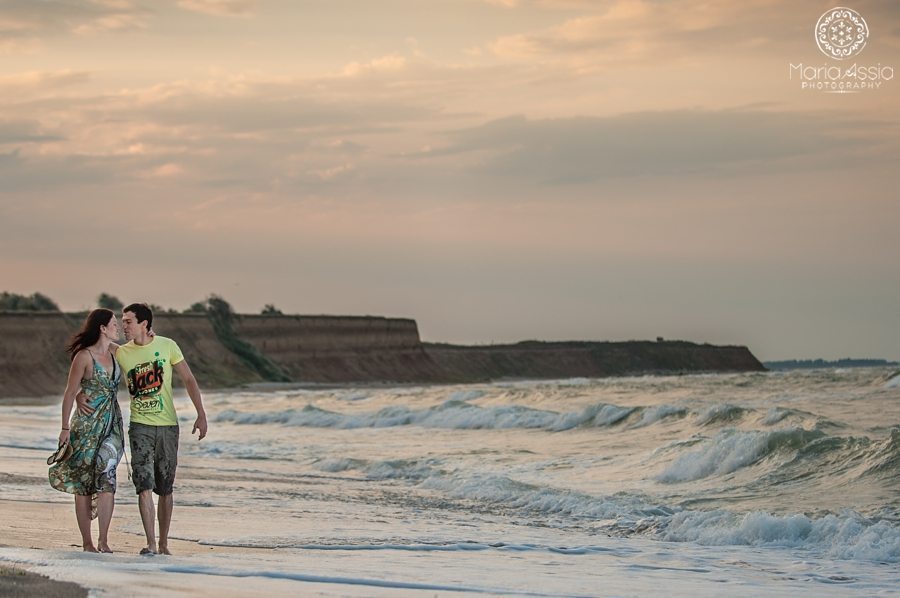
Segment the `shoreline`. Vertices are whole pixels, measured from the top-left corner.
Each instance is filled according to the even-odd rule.
[[[551,384],[574,379],[597,380],[640,378],[649,377],[729,375],[770,373],[770,371],[708,370],[682,371],[661,371],[657,370],[600,376],[571,376],[549,377],[512,376],[493,379],[477,380],[457,382],[449,381],[358,381],[336,382],[252,382],[229,386],[205,386],[200,382],[204,394],[239,392],[257,392],[266,393],[282,391],[303,390],[316,391],[350,389],[381,389],[423,387],[461,386],[493,384],[530,383],[546,383]],[[30,396],[0,396],[0,407],[27,407],[56,405],[62,401],[63,389],[57,394],[46,394]],[[176,377],[173,389],[178,397],[183,392],[184,388]],[[119,388],[119,401],[128,400],[127,390]]]

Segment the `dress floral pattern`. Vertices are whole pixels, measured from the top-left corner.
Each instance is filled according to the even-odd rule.
[[[70,424],[70,441],[73,451],[69,459],[51,466],[49,470],[49,482],[52,487],[63,492],[80,495],[93,495],[104,492],[116,492],[116,468],[124,453],[124,437],[122,415],[117,399],[117,394],[121,373],[114,358],[113,371],[110,375],[91,355],[93,362],[93,377],[81,380],[81,387],[95,411],[89,415],[82,415],[76,410]]]

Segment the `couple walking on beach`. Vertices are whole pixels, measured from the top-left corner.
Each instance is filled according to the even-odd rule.
[[[141,554],[169,554],[168,536],[173,508],[173,486],[176,472],[179,429],[172,394],[172,371],[177,372],[198,414],[191,433],[199,432],[199,440],[207,435],[207,422],[199,386],[178,346],[173,340],[154,334],[152,330],[153,311],[144,303],[134,303],[123,308],[122,325],[127,343],[120,346],[118,323],[114,312],[101,308],[93,310],[67,346],[72,361],[62,405],[62,421],[58,451],[48,460],[50,485],[55,489],[75,495],[75,512],[84,550],[91,552],[112,552],[108,542],[108,532],[113,512],[116,487],[116,468],[124,453],[123,419],[117,400],[118,387],[123,374],[131,397],[129,433],[132,477],[138,497],[139,508],[147,543]],[[96,547],[92,540],[91,521],[95,514],[99,520],[99,540]],[[156,538],[153,493],[158,495],[159,542]]]

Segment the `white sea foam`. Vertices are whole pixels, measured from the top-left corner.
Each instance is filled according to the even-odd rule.
[[[319,471],[335,473],[354,470],[358,470],[365,466],[367,462],[361,459],[345,458],[331,458],[318,461],[314,465]]]
[[[673,541],[690,541],[708,545],[735,545],[778,546],[810,549],[834,558],[868,560],[895,563],[900,561],[900,530],[883,521],[875,523],[851,512],[814,519],[801,515],[776,516],[763,512],[753,512],[742,515],[720,510],[706,512],[688,511],[675,514],[662,534],[661,539]]]
[[[787,417],[791,414],[791,410],[779,407],[772,407],[767,412],[761,423],[768,426],[775,425]]]
[[[900,388],[900,372],[898,372],[885,382],[884,388]]]

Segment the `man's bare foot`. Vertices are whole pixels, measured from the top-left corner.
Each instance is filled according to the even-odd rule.
[[[113,552],[107,543],[101,542],[100,541],[98,548],[99,548],[99,552],[104,553],[113,553]]]
[[[86,552],[97,553],[98,551],[95,546],[91,543],[87,543],[89,544],[83,544],[83,551]]]
[[[164,544],[160,543],[158,553],[161,554],[166,555],[170,555],[172,554],[169,550],[166,544]]]

